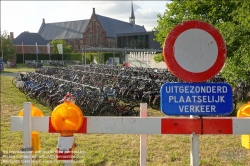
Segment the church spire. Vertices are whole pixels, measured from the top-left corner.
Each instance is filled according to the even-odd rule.
[[[134,28],[135,25],[135,16],[134,15],[133,4],[131,0],[131,16],[129,18],[130,25],[131,23]]]

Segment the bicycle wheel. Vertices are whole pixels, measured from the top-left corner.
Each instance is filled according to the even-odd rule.
[[[38,101],[44,106],[48,106],[49,104],[47,101],[45,93],[42,93],[38,95]]]
[[[99,117],[100,116],[117,116],[117,112],[115,108],[112,106],[105,106],[107,107],[103,107],[100,111]]]
[[[30,101],[34,99],[36,97],[31,93],[27,94],[26,97],[27,101]]]
[[[24,93],[24,86],[21,86],[17,88],[21,91],[20,92]]]
[[[85,98],[80,98],[82,99],[79,99],[78,103],[79,101],[79,105],[78,105],[80,108],[83,114],[86,115],[84,114],[90,115],[91,111],[88,106]]]
[[[234,99],[233,102],[233,112],[236,111],[237,104],[237,100]]]
[[[156,98],[155,98],[152,104],[151,108],[158,110],[160,110],[160,98],[158,97]]]
[[[138,105],[134,105],[136,106],[132,106],[132,108],[128,110],[128,115],[131,116],[139,116],[140,114],[140,106]]]
[[[122,110],[118,112],[118,116],[131,116],[129,114],[131,109],[132,109],[134,108],[130,105],[126,105]]]
[[[24,86],[23,89],[24,94],[28,94],[30,90],[30,88],[26,86]]]
[[[237,94],[237,99],[238,101],[242,101],[243,99],[243,92],[242,91],[238,91]]]
[[[12,84],[16,87],[17,87],[16,84],[16,83],[18,79],[18,77],[14,77],[12,80]]]
[[[52,111],[59,105],[62,104],[62,101],[58,99],[57,99],[53,101],[50,107],[51,107]]]

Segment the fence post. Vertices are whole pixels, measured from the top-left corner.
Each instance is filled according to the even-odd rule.
[[[147,157],[147,134],[141,134],[140,137],[140,166],[146,166],[147,160],[146,161]],[[140,103],[140,118],[147,118],[147,103]]]

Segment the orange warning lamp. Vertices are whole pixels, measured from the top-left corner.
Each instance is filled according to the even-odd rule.
[[[32,153],[35,153],[35,151],[39,151],[40,149],[40,136],[38,132],[34,131],[32,131]],[[43,117],[44,115],[42,111],[38,108],[33,105],[35,104],[31,104],[31,112],[32,110],[31,115],[33,117]],[[23,108],[18,114],[18,116],[23,116],[24,112]]]
[[[31,108],[32,114],[31,112],[33,118],[34,117],[43,117],[44,115],[42,111],[38,108],[33,105],[35,104],[31,104]],[[23,108],[18,114],[18,116],[23,116],[24,112]]]
[[[237,113],[237,117],[250,117],[250,102],[249,102],[246,104],[242,105],[239,109]],[[243,135],[242,134],[241,139],[242,146],[248,149],[250,149],[250,135]]]
[[[246,104],[242,105],[239,109],[237,113],[237,117],[250,117],[250,102],[249,102]]]
[[[79,130],[83,123],[83,115],[81,109],[71,101],[73,101],[73,98],[71,94],[67,94],[64,98],[64,103],[61,104],[56,107],[53,111],[51,117],[51,121],[52,125],[56,131],[60,133],[62,137],[69,137],[74,135],[72,134],[76,132]],[[70,100],[67,100],[68,97],[70,97]]]

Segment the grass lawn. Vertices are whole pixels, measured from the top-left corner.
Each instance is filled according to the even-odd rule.
[[[140,135],[94,134],[87,134],[89,135],[78,134],[74,135],[77,145],[75,152],[75,163],[72,165],[87,166],[119,166],[133,166],[140,165],[139,161],[140,153]],[[11,84],[12,77],[4,76],[1,75],[1,149],[0,153],[1,159],[1,165],[5,166],[14,165],[22,165],[23,156],[19,150],[23,146],[22,132],[16,132],[10,131],[10,116],[16,116],[23,106],[23,102],[26,102],[25,95]],[[200,166],[250,166],[250,151],[241,146],[241,135],[199,135]],[[147,153],[147,166],[190,166],[190,135],[148,135]],[[41,144],[41,148],[39,153],[33,155],[33,161],[32,165],[42,166],[49,165],[53,166],[58,165],[63,165],[63,162],[57,161],[55,151],[59,134],[51,134],[43,132],[40,132]],[[42,106],[34,100],[33,104],[44,112],[45,116],[51,116],[51,111],[47,108]],[[32,71],[33,69],[18,65],[18,69],[6,69],[5,72]],[[160,111],[148,109],[148,116],[165,116]],[[244,103],[246,102],[238,103],[238,108]]]
[[[29,68],[24,64],[17,64],[17,68],[4,68],[4,71],[0,71],[3,72],[9,72],[16,73],[20,71],[21,72],[31,72],[36,70],[33,68]]]

